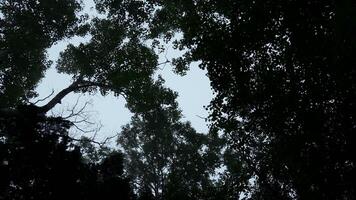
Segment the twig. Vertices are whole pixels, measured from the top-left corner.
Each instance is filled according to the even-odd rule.
[[[108,143],[106,142],[118,136],[119,134],[118,133],[112,136],[104,138],[106,139],[101,143],[105,143],[103,144]]]
[[[94,130],[85,130],[81,128],[74,123],[72,123],[73,126],[80,131],[84,133],[90,133],[96,131]]]
[[[102,146],[106,145],[107,142],[118,135],[119,134],[115,134],[115,135],[105,138],[105,140],[101,142],[99,142],[92,138],[87,138],[86,136],[85,140],[87,140],[92,143],[96,144],[100,146]],[[85,139],[80,138],[82,139],[78,139],[70,136],[65,136],[69,138],[67,139],[71,139],[69,140],[80,142],[84,140]]]
[[[38,100],[35,102],[33,103],[36,104],[40,102],[44,101],[50,97],[54,94],[54,89],[52,89],[52,92],[47,96],[43,98]]]
[[[85,139],[89,141],[89,142],[97,144],[97,145],[101,146],[105,145],[105,143],[96,141],[88,138]],[[67,136],[69,140],[74,141],[81,142],[84,140],[82,139],[78,139],[73,137]]]
[[[196,115],[197,117],[202,119],[206,120],[206,118],[198,115]]]

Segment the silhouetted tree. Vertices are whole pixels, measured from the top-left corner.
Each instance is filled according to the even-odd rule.
[[[56,1],[52,0],[48,1],[42,0],[38,1],[26,0],[2,0],[0,3],[0,94],[0,107],[14,106],[19,102],[35,96],[34,89],[39,80],[43,77],[45,71],[51,65],[47,58],[46,49],[50,47],[56,42],[66,37],[72,36],[79,29],[80,18],[77,14],[81,9],[80,1],[70,0]]]
[[[124,126],[117,143],[123,148],[127,160],[125,165],[128,175],[132,181],[132,185],[138,190],[140,199],[206,199],[209,194],[205,194],[207,187],[214,188],[210,176],[219,162],[219,158],[216,152],[209,152],[209,135],[200,134],[195,131],[188,122],[182,122],[182,115],[177,106],[175,99],[177,95],[171,92],[171,102],[164,102],[162,98],[155,98],[155,104],[156,106],[149,110],[135,114],[130,123]]]
[[[0,115],[1,185],[1,199],[41,199],[70,198],[62,191],[89,191],[94,193],[73,193],[76,199],[94,198],[103,193],[108,195],[116,191],[113,187],[128,191],[127,180],[122,178],[121,155],[116,152],[107,153],[108,157],[98,157],[87,142],[84,149],[74,146],[67,132],[71,123],[60,118],[46,117],[47,113],[70,92],[92,92],[99,91],[104,95],[110,92],[126,97],[128,108],[135,113],[132,123],[124,128],[123,133],[127,141],[121,141],[126,147],[130,162],[137,170],[141,165],[147,174],[138,173],[136,177],[145,177],[140,181],[141,197],[151,198],[153,190],[155,198],[180,199],[209,198],[234,199],[241,195],[251,199],[355,199],[355,182],[352,178],[355,174],[355,98],[356,4],[350,0],[340,2],[332,1],[263,0],[249,1],[244,0],[178,1],[159,0],[141,1],[96,0],[96,8],[106,18],[95,18],[88,24],[85,16],[80,16],[81,2],[73,0],[54,1],[48,0],[2,0],[0,4]],[[207,70],[215,96],[210,105],[212,128],[208,136],[196,133],[188,123],[180,122],[180,115],[175,102],[175,95],[163,87],[161,78],[154,82],[153,75],[158,66],[156,53],[148,46],[147,39],[156,39],[162,35],[167,42],[179,30],[183,37],[174,41],[175,48],[187,50],[183,56],[172,61],[177,72],[183,74],[188,68],[188,64],[194,61],[201,61],[200,67]],[[72,84],[61,91],[43,106],[28,104],[29,100],[36,95],[34,89],[50,65],[50,61],[46,57],[46,49],[66,37],[89,35],[90,41],[76,45],[68,45],[56,64],[58,71],[72,76]],[[213,190],[208,177],[212,174],[210,167],[218,164],[220,149],[223,153],[226,169]],[[225,142],[206,158],[204,153],[199,153],[207,140],[214,136],[216,140]],[[89,155],[98,160],[89,165]],[[135,134],[141,137],[130,139],[129,134]],[[123,192],[123,198],[128,198],[131,194]],[[149,171],[148,166],[161,172]],[[81,157],[87,151],[88,158]],[[218,132],[224,132],[220,139]]]
[[[97,163],[91,162],[85,162],[80,151],[80,146],[74,144],[71,137],[68,136],[68,130],[72,123],[62,119],[42,116],[38,116],[37,113],[32,111],[31,106],[22,106],[17,109],[23,115],[5,118],[0,118],[0,158],[1,162],[0,167],[0,199],[25,199],[85,199],[89,200],[102,198],[107,199],[115,197],[115,199],[132,199],[132,193],[130,188],[129,181],[122,176],[123,169],[122,160],[122,155],[119,153],[111,153],[102,161]]]
[[[340,1],[304,1],[288,0],[278,1],[260,0],[254,1],[236,0],[226,1],[152,1],[160,8],[156,15],[156,34],[164,32],[166,37],[176,30],[183,32],[182,39],[175,42],[178,48],[188,48],[186,54],[175,62],[178,68],[184,69],[191,61],[201,61],[200,67],[206,69],[216,96],[210,104],[211,113],[210,118],[214,126],[224,131],[224,136],[229,142],[229,149],[241,166],[240,173],[244,173],[254,180],[251,199],[355,199],[355,180],[351,177],[355,175],[355,114],[356,108],[354,102],[356,98],[355,82],[356,22],[356,5],[352,0]]]
[[[128,107],[133,110],[149,109],[150,97],[148,92],[152,88],[158,88],[152,77],[157,65],[157,56],[154,51],[145,44],[145,13],[140,11],[147,8],[144,4],[134,1],[117,1],[115,5],[109,4],[105,1],[96,1],[98,11],[108,16],[104,18],[95,18],[89,23],[86,15],[80,16],[79,12],[82,8],[82,0],[65,0],[61,1],[49,0],[0,0],[0,168],[1,178],[0,199],[128,199],[133,198],[128,181],[122,175],[122,155],[114,151],[104,156],[98,155],[88,143],[82,140],[83,147],[73,144],[78,140],[68,136],[68,129],[73,123],[60,118],[49,117],[45,115],[67,95],[72,92],[92,92],[99,91],[104,95],[112,91],[116,96],[121,95],[126,98]],[[35,88],[51,64],[47,57],[46,50],[54,44],[64,39],[83,35],[91,35],[90,40],[77,46],[69,44],[61,54],[56,64],[58,71],[72,76],[72,83],[53,97],[44,106],[39,106],[29,103],[30,99],[36,96]],[[146,107],[142,108],[141,103],[145,103]]]
[[[65,50],[61,53],[56,65],[58,72],[67,74],[72,76],[73,80],[69,86],[61,91],[45,105],[39,108],[38,112],[44,114],[60,103],[65,96],[72,92],[92,92],[99,91],[104,95],[112,91],[116,96],[123,95],[127,100],[129,105],[139,94],[142,101],[146,100],[140,96],[146,95],[144,89],[155,83],[152,76],[158,65],[156,53],[146,44],[148,28],[145,23],[153,7],[137,1],[118,1],[112,4],[105,0],[96,1],[96,7],[99,12],[107,16],[106,18],[95,18],[88,22],[85,15],[81,16],[77,13],[81,10],[81,1],[77,0],[53,1],[34,1],[6,0],[0,2],[0,64],[1,108],[3,113],[10,108],[15,108],[18,103],[26,103],[36,94],[34,89],[43,76],[45,71],[49,67],[51,62],[47,59],[46,49],[65,38],[88,35],[91,39],[87,42],[78,45],[68,44]]]

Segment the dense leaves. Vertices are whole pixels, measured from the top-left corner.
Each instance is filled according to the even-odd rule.
[[[18,116],[5,119],[0,118],[0,182],[0,199],[14,199],[18,200],[23,199],[83,199],[87,200],[104,198],[107,199],[131,199],[132,195],[128,180],[122,176],[123,169],[122,160],[122,154],[115,152],[109,154],[99,162],[95,163],[92,161],[86,163],[80,151],[81,147],[74,144],[72,140],[68,135],[68,129],[72,123],[59,118],[49,118],[36,115],[31,106],[22,106],[18,108],[23,114]]]
[[[211,0],[161,1],[96,0],[96,9],[102,15],[87,22],[85,15],[79,15],[83,2],[72,0],[1,0],[0,5],[0,170],[1,176],[0,199],[109,199],[113,196],[124,199],[134,198],[124,172],[131,177],[131,184],[141,199],[355,199],[355,193],[355,141],[356,85],[355,81],[356,47],[356,4],[350,0],[339,2],[328,0],[324,1],[270,0]],[[124,154],[104,148],[96,149],[87,137],[75,145],[68,135],[68,128],[73,124],[60,118],[44,116],[70,92],[92,92],[99,91],[104,95],[110,92],[126,97],[127,106],[134,114],[132,122],[124,127],[118,142],[125,150]],[[207,70],[215,95],[209,107],[211,127],[209,134],[198,134],[189,123],[180,121],[182,117],[176,101],[177,94],[165,87],[162,77],[154,78],[158,56],[149,44],[159,46],[159,38],[166,42],[172,40],[175,48],[185,50],[183,56],[172,60],[176,72],[183,75],[192,61],[200,61],[200,67]],[[46,49],[65,38],[87,35],[88,41],[77,45],[69,44],[61,54],[56,64],[57,70],[72,77],[73,83],[53,97],[49,103],[41,107],[25,103],[37,94],[34,89],[51,63],[46,57]],[[173,37],[176,32],[182,37]],[[123,160],[127,169],[123,169]]]
[[[92,37],[90,41],[86,44],[81,44],[78,46],[69,45],[62,54],[57,66],[58,71],[72,75],[76,79],[83,79],[90,82],[95,86],[99,86],[104,94],[108,91],[113,90],[117,95],[121,92],[132,89],[137,83],[148,84],[152,82],[150,78],[157,66],[157,57],[152,50],[147,47],[135,36],[130,36],[126,27],[108,19],[94,19],[90,33]]]
[[[109,16],[105,19],[94,18],[89,24],[80,25],[86,17],[81,17],[77,14],[81,9],[80,1],[0,1],[0,93],[0,120],[1,176],[0,199],[130,199],[134,198],[127,180],[123,177],[122,154],[114,151],[102,148],[98,150],[85,137],[76,145],[74,141],[79,140],[68,136],[68,129],[74,123],[58,118],[47,117],[44,115],[57,104],[68,94],[75,91],[90,92],[100,89],[103,95],[112,90],[117,95],[124,95],[133,109],[143,109],[134,102],[148,102],[143,100],[148,93],[161,90],[160,82],[154,83],[152,76],[157,63],[157,55],[142,42],[142,30],[136,30],[142,22],[138,22],[133,26],[127,26],[134,21],[131,16],[121,15]],[[58,71],[69,74],[73,77],[73,83],[55,96],[45,105],[41,107],[25,103],[35,95],[34,89],[51,63],[46,59],[46,49],[63,38],[89,33],[90,41],[77,46],[69,45],[61,55],[57,65]],[[104,4],[99,10],[104,13],[106,8]],[[126,1],[123,5],[130,6]],[[157,97],[162,96],[157,93]]]
[[[187,1],[183,3],[168,1],[160,1],[162,8],[156,17],[158,30],[179,30],[183,32],[183,39],[176,42],[178,48],[190,48],[180,63],[202,60],[201,67],[206,69],[216,96],[210,106],[211,114],[210,118],[214,126],[224,131],[225,138],[230,142],[230,149],[245,169],[241,173],[247,172],[255,183],[252,198],[257,199],[355,199],[355,181],[351,178],[355,172],[355,159],[352,154],[355,150],[355,103],[356,96],[355,83],[355,61],[356,5],[351,1],[242,1]],[[162,19],[174,19],[161,26]]]
[[[176,104],[168,104],[164,102],[164,98],[156,98],[156,107],[134,115],[130,124],[124,126],[117,143],[124,149],[126,157],[126,167],[127,173],[131,179],[132,183],[137,189],[142,199],[148,198],[159,199],[205,199],[213,192],[208,190],[214,186],[210,176],[219,162],[218,152],[211,150],[210,146],[214,147],[214,143],[208,135],[197,133],[188,122],[181,122],[182,115],[178,109]]]
[[[54,1],[56,0],[42,0],[38,1],[28,0],[2,0],[0,3],[0,94],[1,96],[0,101],[1,107],[13,106],[21,100],[26,100],[34,95],[34,88],[38,82],[43,76],[45,70],[51,65],[47,59],[46,48],[48,48],[56,42],[64,38],[73,35],[79,27],[80,17],[76,15],[81,9],[80,1],[72,0]]]

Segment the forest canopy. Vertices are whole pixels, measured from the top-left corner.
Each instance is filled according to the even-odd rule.
[[[340,2],[315,0],[306,1],[288,0],[211,0],[207,1],[191,0],[184,1],[150,0],[94,0],[97,16],[91,17],[83,11],[86,1],[76,0],[0,0],[0,199],[215,199],[355,199],[355,157],[356,69],[356,3],[350,0]],[[50,111],[72,92],[106,95],[110,93],[125,98],[127,108],[132,112],[131,122],[122,127],[117,139],[118,148],[109,147],[88,137],[76,138],[69,133],[76,122],[61,116],[51,116]],[[208,133],[198,133],[189,122],[184,121],[177,99],[179,94],[166,86],[163,78],[154,76],[160,64],[157,59],[167,43],[172,43],[174,48],[183,52],[183,56],[167,61],[177,75],[184,75],[195,61],[199,62],[199,68],[206,70],[214,96],[207,108],[209,129]],[[36,88],[51,67],[71,77],[71,84],[50,98],[42,107],[31,101],[38,96]],[[78,44],[68,44],[54,63],[49,60],[47,50],[56,43],[75,37],[87,37],[89,41]]]

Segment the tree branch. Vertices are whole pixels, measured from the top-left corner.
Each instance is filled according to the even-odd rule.
[[[39,112],[42,113],[46,113],[49,111],[58,104],[60,104],[63,98],[70,93],[80,89],[94,86],[102,88],[111,89],[112,91],[113,87],[112,86],[105,84],[101,83],[97,83],[89,81],[81,80],[83,79],[78,79],[78,80],[74,82],[69,86],[61,91],[56,95],[55,94],[54,98],[49,101],[46,105],[39,107]]]
[[[35,102],[32,104],[36,104],[35,105],[40,102],[44,101],[54,94],[54,90],[52,88],[52,92],[47,96],[41,99],[39,99]]]
[[[86,139],[91,143],[92,143],[96,144],[100,146],[103,146],[107,143],[103,142],[99,142],[88,138]],[[69,140],[78,142],[82,142],[84,140],[80,138],[81,139],[73,138],[75,137],[66,136]]]
[[[79,86],[80,80],[78,80],[74,82],[69,86],[58,93],[54,98],[49,101],[46,105],[39,107],[39,111],[42,113],[46,113],[58,104],[62,102],[61,101],[65,96],[74,91],[80,88]]]

